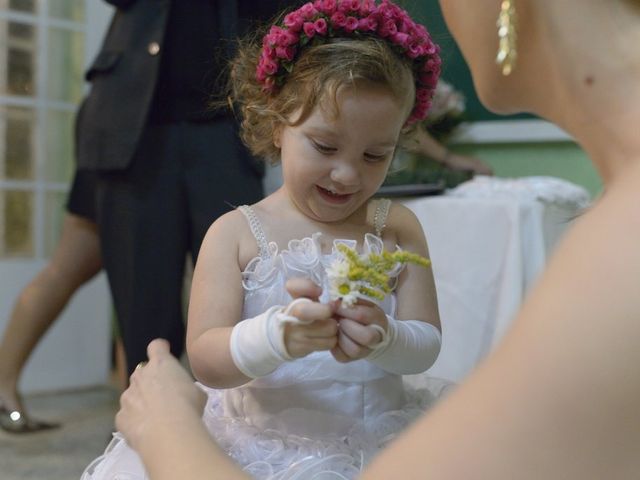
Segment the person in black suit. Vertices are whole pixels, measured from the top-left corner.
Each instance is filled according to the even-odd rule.
[[[203,234],[217,216],[234,204],[252,202],[261,195],[260,172],[237,139],[231,115],[207,110],[209,94],[223,92],[225,57],[229,56],[235,35],[272,16],[293,1],[280,0],[106,0],[117,9],[101,51],[86,74],[93,87],[77,115],[76,148],[79,167],[73,181],[58,246],[45,268],[25,287],[16,301],[0,343],[0,429],[10,433],[38,432],[58,425],[34,419],[25,410],[17,384],[28,357],[74,293],[101,270],[103,252],[120,322],[126,340],[129,370],[139,361],[148,339],[158,335],[170,339],[174,353],[182,352],[183,333],[180,297],[185,254],[188,250],[195,260]]]
[[[268,18],[289,2],[276,1],[190,0],[105,0],[117,8],[100,52],[86,75],[92,86],[78,113],[77,128],[78,141],[77,158],[79,168],[97,172],[96,207],[104,266],[107,272],[126,354],[129,373],[146,357],[145,349],[151,338],[162,337],[169,341],[172,353],[179,356],[183,352],[184,336],[182,292],[186,253],[190,253],[195,263],[202,239],[210,224],[219,216],[235,206],[258,201],[262,197],[261,169],[239,141],[235,118],[228,112],[215,111],[207,107],[212,95],[224,91],[225,59],[230,57],[234,38],[250,19]]]

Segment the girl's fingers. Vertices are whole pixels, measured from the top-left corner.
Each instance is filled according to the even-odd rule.
[[[293,306],[289,312],[289,314],[299,319],[302,323],[311,324],[320,320],[325,320],[330,319],[333,315],[331,306],[314,302],[301,302]]]
[[[369,350],[355,342],[355,341],[342,331],[338,334],[338,345],[340,348],[349,359],[353,359],[362,358],[366,354],[368,354]]]
[[[288,326],[289,332],[289,336],[291,340],[303,343],[308,341],[313,342],[317,339],[336,339],[339,329],[338,323],[333,319],[312,322],[311,324],[293,325]]]
[[[340,319],[340,331],[348,336],[353,341],[361,346],[366,347],[379,343],[382,339],[379,331],[367,325],[363,325],[347,318]]]
[[[358,303],[350,307],[346,307],[340,303],[334,310],[336,316],[348,318],[364,325],[369,325],[374,323],[379,324],[384,324],[385,318],[384,312],[376,305],[369,302],[363,303]]]
[[[300,277],[301,278],[292,278],[287,281],[285,287],[287,291],[294,299],[299,298],[308,298],[312,300],[317,301],[323,290],[319,286],[309,279]]]
[[[346,355],[339,345],[335,345],[331,350],[331,353],[335,360],[341,363],[346,363],[352,360],[351,358]]]
[[[327,320],[322,320],[316,321],[310,324],[303,327],[305,331],[306,336],[310,338],[325,338],[336,337],[339,330],[338,322],[332,318]]]

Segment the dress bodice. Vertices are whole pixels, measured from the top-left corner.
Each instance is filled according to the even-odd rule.
[[[260,480],[325,479],[352,479],[359,475],[366,464],[429,406],[443,392],[443,385],[436,383],[433,390],[415,391],[405,389],[400,376],[388,373],[366,360],[338,363],[329,352],[315,352],[303,358],[284,363],[271,374],[230,389],[214,389],[201,386],[208,394],[208,402],[203,415],[203,422],[218,445],[252,477]],[[249,208],[241,207],[248,219],[259,246],[259,255],[249,262],[243,273],[244,299],[244,318],[254,317],[274,305],[286,305],[291,300],[284,289],[286,279],[305,275],[325,287],[328,281],[325,268],[338,254],[336,245],[343,242],[364,253],[383,251],[381,233],[389,204],[382,203],[376,210],[373,233],[365,235],[361,246],[354,240],[335,240],[331,252],[322,253],[320,246],[321,234],[289,242],[286,248],[280,251],[275,243],[268,242],[255,214]],[[94,461],[83,474],[83,480],[109,480],[126,477],[135,480],[148,479],[137,453],[117,433],[103,455]],[[394,314],[396,297],[392,293],[378,303],[387,314]],[[396,267],[390,276],[396,278],[402,268]]]
[[[252,381],[243,386],[225,391],[225,409],[227,415],[248,417],[260,428],[272,428],[302,435],[313,433],[348,431],[354,423],[389,410],[399,409],[404,400],[401,377],[384,371],[366,360],[338,363],[328,351],[314,353],[284,364],[271,374]],[[366,233],[361,245],[353,239],[335,239],[331,252],[323,253],[320,245],[321,232],[306,238],[289,241],[287,248],[280,250],[276,244],[267,240],[255,214],[249,207],[243,207],[259,247],[259,254],[248,263],[243,273],[244,301],[243,318],[252,318],[274,305],[286,305],[292,300],[284,288],[287,279],[303,276],[311,279],[324,288],[320,301],[328,301],[328,282],[326,267],[338,256],[337,245],[343,243],[363,253],[382,252],[384,245],[379,234]],[[393,316],[396,308],[395,295],[393,291],[377,304],[388,314]],[[396,279],[401,270],[400,265],[389,274],[392,279]],[[376,222],[384,222],[385,215],[376,214]]]
[[[369,233],[364,236],[362,247],[358,249],[358,241],[349,239],[334,239],[331,252],[322,253],[320,240],[322,233],[318,232],[309,237],[289,241],[287,248],[280,251],[274,242],[268,243],[266,255],[259,255],[252,259],[242,273],[244,294],[243,318],[252,318],[274,305],[286,305],[293,300],[286,291],[285,286],[287,280],[297,277],[309,278],[321,287],[323,291],[320,301],[326,303],[329,299],[329,287],[326,269],[341,254],[337,249],[338,244],[344,244],[365,254],[382,252],[384,248],[382,240],[379,236]],[[391,294],[376,302],[386,313],[393,316],[395,312],[395,295]],[[394,271],[390,272],[390,277],[395,280],[401,269],[399,265]]]

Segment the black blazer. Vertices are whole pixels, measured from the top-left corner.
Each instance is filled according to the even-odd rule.
[[[170,0],[106,0],[117,7],[100,52],[86,73],[86,79],[91,82],[91,90],[83,102],[77,115],[76,128],[77,148],[76,155],[79,169],[112,170],[124,169],[129,165],[143,130],[154,92],[160,61],[157,46],[161,48],[170,8]]]
[[[81,105],[76,120],[76,153],[78,168],[103,171],[124,169],[129,166],[144,128],[153,98],[160,67],[160,58],[172,0],[104,0],[117,7],[100,52],[86,74],[86,78],[91,84],[90,92]],[[232,38],[253,26],[253,20],[267,21],[284,8],[300,5],[304,0],[218,0],[219,15],[231,20],[223,22],[221,37]]]

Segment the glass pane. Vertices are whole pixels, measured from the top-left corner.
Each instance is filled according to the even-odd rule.
[[[33,212],[33,192],[17,190],[8,190],[3,193],[0,199],[0,203],[2,207],[0,210],[0,217],[2,232],[2,238],[0,241],[0,252],[2,257],[32,257],[34,253]]]
[[[35,117],[32,110],[12,107],[0,107],[0,178],[19,180],[30,180],[34,178],[35,172]]]
[[[49,30],[48,53],[49,62],[48,67],[49,71],[48,80],[48,95],[49,99],[77,103],[81,98],[83,91],[84,34],[62,29],[52,28]]]
[[[12,21],[0,20],[0,58],[2,62],[0,66],[0,93],[6,93],[14,95],[34,95],[36,82],[36,31],[33,26],[26,24]]]
[[[49,15],[52,17],[76,21],[83,22],[85,17],[85,0],[55,0],[49,2]]]
[[[45,256],[50,257],[53,253],[59,241],[63,218],[66,211],[67,192],[50,192],[46,194],[45,209],[44,242]]]
[[[49,111],[47,115],[47,143],[45,163],[45,180],[55,182],[68,182],[72,175],[74,160],[74,144],[73,140],[75,112],[69,112]]]
[[[36,0],[9,0],[9,9],[24,12],[31,13],[35,13],[36,9]]]

